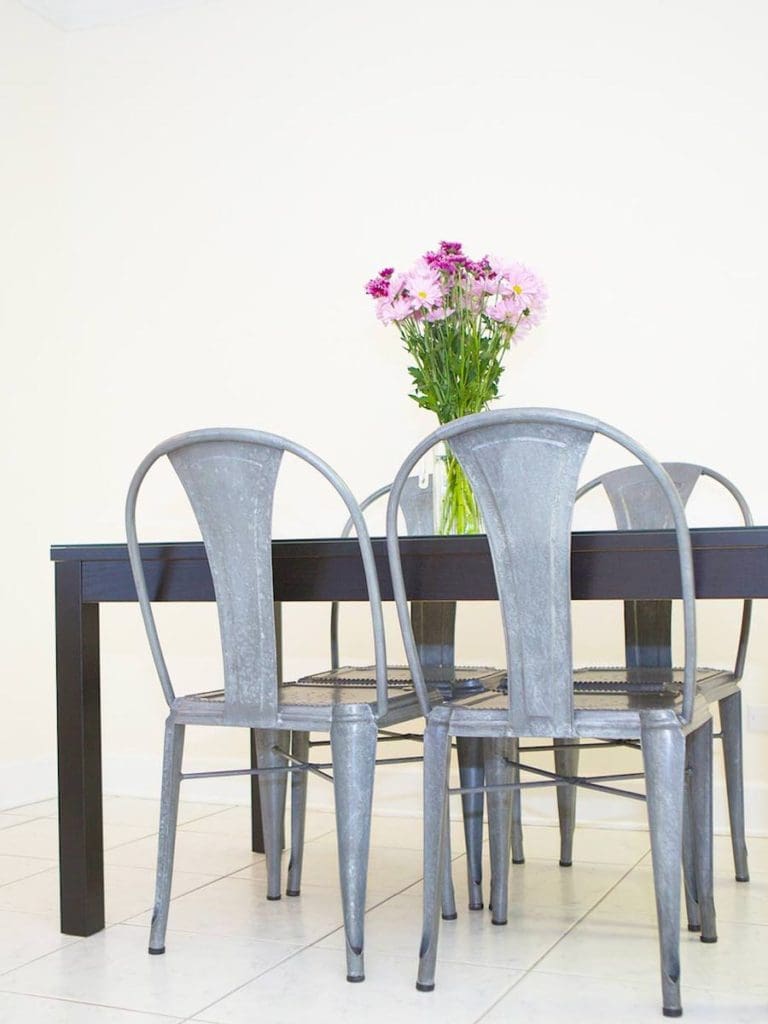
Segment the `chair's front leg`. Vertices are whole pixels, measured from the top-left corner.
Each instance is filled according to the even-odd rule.
[[[305,832],[308,779],[308,771],[293,771],[291,778],[291,848],[287,882],[286,895],[295,897],[300,894]],[[296,732],[291,733],[291,752],[294,757],[307,763],[309,757],[309,732]]]
[[[665,1016],[676,1017],[682,1015],[680,992],[680,964],[679,949],[683,812],[683,799],[685,780],[685,742],[676,716],[662,712],[650,712],[641,716],[641,742],[644,764],[649,825],[660,944],[663,1011]]]
[[[423,788],[424,810],[423,821],[424,837],[423,926],[416,988],[421,991],[432,991],[435,986],[436,960],[440,921],[440,898],[445,850],[443,839],[448,797],[447,790],[451,748],[449,730],[451,709],[442,705],[431,711],[424,734],[424,779]]]
[[[461,794],[467,865],[468,885],[468,904],[470,910],[483,910],[482,877],[482,854],[483,832],[484,792]],[[483,739],[474,737],[457,737],[457,755],[461,788],[483,787],[485,775],[483,752]]]
[[[364,981],[364,920],[377,738],[377,728],[369,705],[337,705],[334,709],[330,735],[332,756],[339,868],[346,941],[347,981],[352,982]]]
[[[287,782],[287,771],[266,771],[258,776],[267,870],[267,899],[273,901],[281,899],[281,871],[285,805]],[[255,740],[259,769],[287,768],[286,759],[274,749],[289,739],[287,733],[271,729],[255,730]]]
[[[557,786],[557,799],[560,833],[560,867],[571,867],[573,858],[573,841],[575,825],[577,789],[575,785]],[[577,739],[562,739],[554,738],[554,750],[555,771],[559,776],[574,777],[578,774],[579,750]]]
[[[712,799],[712,722],[710,718],[705,724],[687,737],[687,752],[690,771],[688,778],[693,858],[697,899],[701,929],[701,941],[707,943],[717,942],[716,920],[713,890],[713,822]]]

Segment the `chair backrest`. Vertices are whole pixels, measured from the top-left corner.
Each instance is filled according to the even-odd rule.
[[[599,420],[576,413],[550,409],[502,409],[468,416],[439,427],[408,455],[392,486],[387,513],[387,538],[393,589],[408,659],[425,715],[428,711],[424,679],[408,618],[397,530],[397,511],[402,487],[413,466],[436,442],[446,441],[467,474],[483,516],[493,563],[505,637],[510,729],[515,736],[574,736],[570,588],[571,520],[582,462],[595,433],[615,441],[646,466],[658,483],[670,507],[678,544],[684,611],[685,653],[683,720],[690,721],[695,693],[695,603],[690,539],[681,498],[665,470],[633,439]]]
[[[577,500],[601,486],[609,500],[618,529],[669,529],[673,525],[669,507],[656,483],[644,466],[634,465],[604,473],[581,487],[576,496]],[[672,602],[667,600],[639,600],[624,603],[625,643],[627,667],[672,667],[671,637]],[[709,477],[722,486],[737,503],[745,526],[752,526],[752,516],[746,500],[733,483],[718,472],[697,464],[664,462],[663,466],[676,486],[685,507],[701,477]],[[744,603],[734,671],[735,678],[742,678],[750,630],[752,602],[747,599]]]
[[[283,453],[287,451],[313,466],[328,480],[343,500],[354,523],[364,565],[374,634],[378,711],[383,715],[387,704],[386,657],[381,603],[373,553],[363,516],[349,488],[328,465],[307,449],[277,435],[246,429],[212,428],[187,432],[162,442],[145,457],[132,479],[126,503],[126,527],[129,555],[144,623],[163,691],[170,706],[175,696],[159,639],[142,565],[136,529],[136,506],[139,489],[149,469],[160,457],[167,456],[184,487],[199,526],[209,562],[218,611],[223,662],[225,719],[230,723],[274,728],[277,723],[279,701],[271,545],[274,492]]]
[[[430,669],[433,676],[449,680],[455,665],[455,634],[456,602],[427,602],[413,601],[411,605],[411,619],[420,652],[421,663]],[[403,487],[400,504],[407,536],[433,535],[435,530],[433,476],[416,474],[408,477]],[[331,607],[330,632],[331,668],[335,670],[340,667],[339,646],[339,602],[333,602]],[[392,484],[387,484],[368,495],[360,504],[361,511],[365,511],[374,503],[389,494]],[[350,535],[354,525],[350,517],[342,530],[342,538]]]

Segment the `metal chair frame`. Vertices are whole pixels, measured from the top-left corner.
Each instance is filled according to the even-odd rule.
[[[513,779],[507,741],[520,737],[558,737],[568,743],[583,737],[639,741],[643,752],[660,943],[663,1013],[680,1016],[679,913],[685,777],[687,767],[694,778],[696,825],[693,849],[703,929],[714,938],[715,920],[712,890],[711,797],[711,716],[706,702],[696,689],[695,595],[690,540],[682,502],[666,471],[632,438],[595,418],[555,409],[503,409],[469,416],[440,427],[413,449],[404,462],[392,486],[387,515],[387,538],[393,589],[410,669],[426,720],[424,772],[424,919],[417,989],[434,989],[439,925],[439,881],[442,870],[444,821],[448,794],[448,762],[451,736],[468,735],[485,738],[486,790],[491,824],[491,902],[494,924],[507,923],[510,848],[509,811],[513,789],[540,785],[573,786],[575,773],[524,784]],[[579,471],[588,447],[596,433],[613,440],[646,466],[669,504],[678,544],[682,588],[685,653],[682,687],[622,699],[574,695],[570,615],[570,531]],[[448,443],[468,476],[484,518],[495,573],[505,635],[508,681],[506,693],[486,693],[457,707],[431,705],[407,609],[396,514],[404,481],[423,454],[441,440]]]
[[[304,777],[308,771],[334,783],[348,981],[364,980],[364,915],[377,730],[418,716],[421,707],[414,692],[389,691],[386,670],[386,649],[380,594],[371,544],[362,513],[348,486],[326,463],[308,449],[277,435],[246,429],[212,428],[184,433],[160,443],[142,460],[131,482],[126,503],[126,527],[129,556],[146,633],[169,713],[166,723],[155,901],[148,952],[164,953],[173,865],[180,784],[182,779],[240,774],[258,776],[264,829],[267,870],[267,900],[281,899],[282,824],[287,776]],[[307,688],[278,683],[271,553],[271,524],[274,490],[282,458],[286,451],[313,466],[337,491],[354,522],[367,584],[375,659],[375,693],[359,688]],[[224,690],[176,696],[159,638],[142,563],[136,527],[136,507],[140,488],[151,466],[167,455],[190,500],[207,552],[216,597],[224,672]],[[254,730],[259,768],[222,772],[182,773],[184,733],[187,725],[240,726]],[[310,764],[307,757],[288,750],[289,732],[307,733],[311,730],[329,732],[333,763]]]

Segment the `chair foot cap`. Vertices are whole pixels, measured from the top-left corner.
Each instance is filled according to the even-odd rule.
[[[663,1008],[662,1012],[665,1017],[673,1017],[675,1018],[683,1016],[683,1012],[681,1008],[671,1009]]]
[[[281,895],[272,896],[268,895],[267,895],[266,899],[269,901],[278,901],[281,899]]]
[[[484,909],[484,904],[481,902],[477,903],[472,903],[468,905],[469,911],[479,911]]]
[[[458,915],[455,911],[453,914],[442,914],[441,916],[443,921],[450,921],[458,919]]]
[[[717,936],[706,936],[702,935],[700,938],[700,942],[707,944],[715,944],[718,940]]]
[[[562,860],[559,860],[559,866],[562,867],[572,867],[572,860],[566,861]]]
[[[518,859],[512,858],[512,863],[515,865],[524,864],[526,859],[522,858]]]
[[[166,950],[164,946],[160,948],[155,948],[149,947],[148,950],[149,955],[164,955]]]
[[[365,975],[356,975],[358,976],[347,975],[346,978],[347,982],[352,983],[359,983],[365,981]]]
[[[689,932],[697,933],[701,931],[701,925],[696,925],[688,924],[687,928]]]
[[[433,991],[435,987],[435,983],[429,984],[424,984],[417,981],[416,986],[417,991],[424,992],[429,992]]]
[[[298,889],[294,890],[286,890],[286,896],[293,897],[297,897],[300,895],[300,891],[301,890]]]
[[[745,883],[749,882],[749,875],[742,876],[736,875],[735,880],[740,883]]]
[[[506,926],[508,922],[507,923],[507,919],[506,919],[499,921],[492,918],[491,924],[498,926]]]

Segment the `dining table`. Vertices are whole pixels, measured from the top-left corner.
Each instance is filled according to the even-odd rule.
[[[138,601],[125,544],[55,544],[49,553],[55,567],[55,611],[61,931],[69,935],[86,936],[103,929],[105,920],[101,753],[99,606],[103,603]],[[677,599],[680,595],[679,559],[674,531],[574,531],[571,546],[573,600]],[[271,549],[278,638],[280,642],[280,607],[285,602],[366,601],[368,596],[357,540],[356,539],[274,539]],[[495,601],[497,594],[488,543],[485,535],[408,537],[400,539],[406,591],[410,599],[425,601]],[[691,529],[697,599],[731,599],[768,597],[768,526]],[[211,602],[215,597],[205,549],[200,542],[142,543],[141,550],[150,598],[159,602]],[[393,600],[385,539],[372,539],[383,601]],[[252,849],[263,850],[257,782],[252,778]]]

